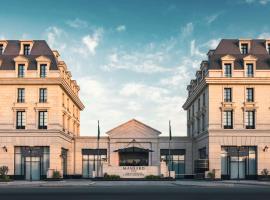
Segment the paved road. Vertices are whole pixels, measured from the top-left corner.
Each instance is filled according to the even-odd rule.
[[[0,188],[0,200],[52,200],[103,200],[175,200],[173,199],[182,200],[228,200],[243,200],[270,199],[270,190],[269,186],[265,187],[251,186],[216,187],[180,186],[182,185],[168,184],[166,185],[150,185],[146,186],[138,185],[131,185],[101,186],[99,185],[71,187],[22,187],[18,188],[14,187],[4,187]]]

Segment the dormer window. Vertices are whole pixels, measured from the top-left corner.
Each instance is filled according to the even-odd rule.
[[[247,64],[247,68],[246,72],[247,72],[246,76],[249,77],[253,77],[254,75],[254,65],[252,63],[248,63],[250,64]]]
[[[242,43],[241,46],[241,54],[248,54],[248,44],[246,43]]]
[[[19,64],[18,67],[18,76],[19,78],[23,78],[25,75],[25,65],[23,64]]]
[[[30,55],[30,44],[24,44],[23,47],[23,54],[26,55]]]
[[[40,77],[42,78],[46,78],[47,74],[46,72],[47,66],[46,64],[42,64],[41,66],[40,64]]]
[[[0,55],[2,55],[4,50],[4,45],[2,44],[0,44]]]
[[[228,63],[224,65],[224,76],[227,77],[232,77],[232,65],[229,63]]]

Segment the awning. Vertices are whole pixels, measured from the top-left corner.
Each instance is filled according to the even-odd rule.
[[[107,149],[82,149],[82,155],[107,155]]]
[[[153,152],[152,150],[148,149],[141,148],[137,147],[126,147],[128,148],[124,148],[116,150],[113,152],[128,153],[146,153]]]

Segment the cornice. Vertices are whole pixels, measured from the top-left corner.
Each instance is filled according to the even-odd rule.
[[[270,83],[270,77],[255,77],[251,78],[245,77],[233,77],[229,78],[225,77],[207,77],[205,80],[207,84],[214,84],[218,85],[229,84],[242,84],[240,85],[244,84],[246,85],[250,84],[269,85]]]
[[[207,84],[206,85],[205,77],[195,88],[195,89],[192,93],[187,99],[183,106],[182,107],[186,110],[192,102],[196,99],[198,95]]]

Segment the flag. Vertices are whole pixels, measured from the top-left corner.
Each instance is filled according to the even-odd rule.
[[[97,138],[99,141],[100,137],[100,133],[99,120],[98,121],[98,134]]]
[[[171,125],[170,119],[169,121],[169,140],[172,140]]]

